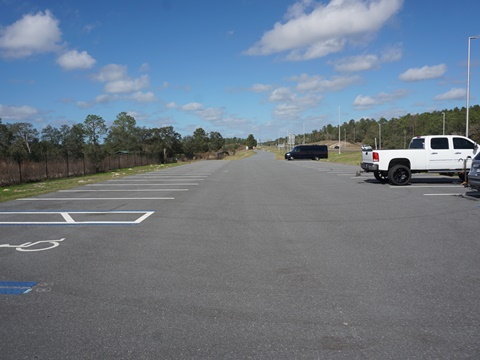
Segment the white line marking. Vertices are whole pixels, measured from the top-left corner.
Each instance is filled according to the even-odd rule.
[[[10,215],[15,214],[19,215],[26,214],[34,214],[38,215],[51,214],[61,214],[65,220],[65,222],[53,221],[44,221],[26,222],[22,221],[6,222],[0,222],[0,225],[69,225],[82,224],[80,225],[108,224],[112,225],[119,224],[139,224],[154,213],[156,211],[86,211],[52,212],[48,211],[42,212],[43,211],[9,212],[0,212],[0,216],[3,214],[8,214]],[[116,220],[108,221],[75,221],[70,214],[144,214],[137,219],[132,221],[114,221]]]
[[[402,187],[404,186],[390,186],[390,188],[399,188],[397,189],[406,188],[448,188],[457,187],[460,185],[453,184],[451,185],[413,185]]]
[[[60,190],[57,192],[154,192],[158,191],[159,192],[180,191],[187,191],[190,189],[179,189],[173,188],[175,189],[145,189],[141,190],[133,189],[124,190],[112,189],[102,189],[98,190],[94,189],[90,190]]]
[[[146,214],[137,219],[134,223],[138,223],[137,224],[142,222],[143,221],[151,215],[154,213],[152,212],[147,212]]]
[[[204,181],[204,179],[202,178],[193,178],[195,179],[188,178],[184,178],[174,179],[170,178],[162,179],[157,178],[149,179],[140,179],[136,178],[138,179],[124,180],[120,179],[116,180],[115,179],[109,180],[106,181],[113,181],[117,182],[120,181],[162,181],[166,182],[183,181],[193,181],[191,180],[198,181]],[[94,184],[88,184],[91,185],[96,185]]]
[[[75,222],[71,216],[66,212],[62,212],[61,214],[67,223],[73,223]]]
[[[197,185],[199,184],[174,184],[176,183],[162,184],[154,183],[153,185],[152,183],[146,184],[142,183],[138,183],[130,184],[132,183],[125,184],[113,183],[115,184],[107,183],[101,183],[97,184],[88,184],[84,186],[171,186],[173,185],[178,186]]]
[[[422,194],[425,196],[459,196],[464,194],[461,193],[451,193],[447,194]]]
[[[90,201],[97,200],[172,200],[176,198],[172,197],[145,197],[141,198],[137,197],[128,198],[125,197],[121,198],[29,198],[17,199],[17,201],[63,201],[67,200],[71,201],[75,201],[90,200]]]

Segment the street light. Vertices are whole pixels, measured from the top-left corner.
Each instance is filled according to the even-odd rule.
[[[443,135],[445,135],[445,112],[442,112],[443,116]]]
[[[379,122],[378,126],[379,124],[379,149],[381,149],[381,123]]]
[[[469,117],[469,110],[470,90],[470,44],[472,39],[476,39],[479,35],[475,35],[477,36],[470,36],[468,39],[468,47],[467,68],[467,84],[466,105],[466,137],[468,137]]]

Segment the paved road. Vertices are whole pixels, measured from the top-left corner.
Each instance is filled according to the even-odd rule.
[[[23,294],[0,294],[0,357],[7,359],[440,359],[480,359],[480,239],[478,227],[480,200],[476,195],[468,197],[456,179],[416,174],[408,187],[393,187],[376,182],[371,175],[354,176],[358,168],[321,161],[276,161],[271,153],[259,152],[255,157],[237,161],[205,161],[94,185],[85,183],[74,191],[49,194],[34,198],[0,204],[0,289]]]

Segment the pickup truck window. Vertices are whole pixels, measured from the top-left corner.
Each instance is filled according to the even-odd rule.
[[[449,149],[448,140],[448,138],[432,138],[431,141],[431,148],[434,149]]]
[[[409,146],[410,149],[424,149],[424,143],[425,139],[423,138],[415,138],[414,140],[413,138]]]
[[[471,142],[466,139],[462,138],[453,138],[454,149],[474,149],[475,145],[475,144]]]

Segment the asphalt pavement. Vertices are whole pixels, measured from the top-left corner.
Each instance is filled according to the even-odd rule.
[[[480,197],[464,188],[458,179],[428,174],[414,175],[410,185],[398,187],[378,183],[371,174],[359,174],[359,167],[320,161],[276,161],[273,154],[259,151],[255,156],[241,160],[204,161],[96,184],[82,184],[75,189],[0,204],[0,359],[476,359],[480,358],[480,238],[478,228]]]

